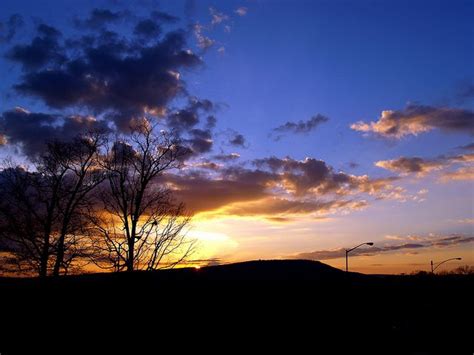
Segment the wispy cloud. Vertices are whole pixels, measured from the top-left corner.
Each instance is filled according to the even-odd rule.
[[[433,159],[429,159],[418,157],[402,157],[390,160],[378,161],[375,164],[376,166],[401,174],[401,175],[414,174],[419,177],[425,176],[429,173],[435,171],[441,171],[440,180],[445,181],[450,179],[459,180],[470,180],[473,175],[472,163],[474,162],[474,154],[462,154],[464,155],[446,156],[441,156]],[[447,170],[453,166],[457,166],[457,170]]]
[[[296,122],[289,121],[284,124],[277,127],[273,129],[270,135],[276,141],[280,140],[286,133],[301,134],[306,134],[312,131],[317,128],[321,124],[326,122],[330,119],[322,115],[318,114],[305,121],[301,120]]]
[[[405,242],[401,243],[395,244],[386,244],[382,246],[378,246],[356,249],[351,252],[352,256],[360,255],[369,256],[392,252],[397,252],[435,248],[446,248],[474,242],[474,236],[451,235],[449,236],[433,236],[423,237],[419,236],[415,239],[411,239],[413,236],[395,238],[389,238],[391,239]],[[327,250],[319,250],[311,252],[294,255],[291,257],[299,259],[324,260],[339,258],[345,257],[345,248],[337,248],[339,249]]]
[[[247,14],[248,10],[248,8],[243,6],[238,8],[235,11],[236,14],[240,16],[245,16]]]
[[[213,7],[210,7],[209,10],[211,17],[212,17],[211,22],[212,25],[220,24],[224,22],[229,20],[229,16],[224,13],[219,11]]]

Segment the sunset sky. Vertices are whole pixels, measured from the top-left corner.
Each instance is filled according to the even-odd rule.
[[[429,269],[430,260],[438,261],[459,256],[464,260],[448,264],[445,269],[474,263],[474,49],[474,1],[367,1],[240,0],[212,1],[120,1],[2,0],[0,4],[0,156],[22,161],[37,154],[44,139],[72,137],[86,127],[103,126],[113,131],[123,131],[131,118],[145,116],[161,122],[164,128],[177,130],[194,151],[182,171],[172,171],[161,178],[195,215],[189,235],[199,240],[200,249],[194,257],[218,263],[257,259],[309,258],[343,268],[344,249],[370,240],[376,245],[352,253],[351,270],[372,273],[398,273]]]

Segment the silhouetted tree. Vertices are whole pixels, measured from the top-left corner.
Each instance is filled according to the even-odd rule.
[[[88,134],[77,138],[70,142],[55,141],[48,143],[45,153],[33,160],[31,171],[10,162],[5,162],[1,175],[2,181],[0,189],[0,237],[5,248],[16,259],[19,266],[28,266],[44,278],[49,272],[57,276],[62,270],[66,272],[73,260],[81,255],[81,244],[78,240],[82,234],[84,218],[81,209],[86,202],[86,197],[105,177],[99,168],[98,161],[101,139],[101,134]]]
[[[189,151],[180,145],[178,140],[162,131],[158,132],[146,119],[135,123],[129,135],[116,138],[107,145],[105,156],[101,159],[102,168],[106,174],[106,180],[96,192],[96,202],[90,206],[89,217],[93,227],[90,231],[92,235],[97,252],[94,256],[94,261],[98,266],[119,271],[123,270],[152,269],[171,267],[184,260],[191,253],[193,242],[187,239],[184,229],[191,218],[185,213],[183,205],[174,203],[170,191],[161,185],[158,179],[165,171],[181,167],[180,159]]]

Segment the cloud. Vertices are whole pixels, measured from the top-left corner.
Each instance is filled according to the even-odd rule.
[[[248,8],[243,6],[238,8],[235,11],[236,14],[240,16],[245,16],[247,14],[248,10]]]
[[[7,52],[6,56],[11,60],[21,63],[24,71],[28,71],[37,69],[49,64],[59,65],[64,62],[65,58],[64,54],[62,53],[63,49],[60,45],[59,41],[61,34],[58,30],[45,24],[40,24],[37,28],[37,36],[33,38],[30,44],[22,45],[16,45]]]
[[[287,157],[282,159],[274,156],[266,158],[253,160],[253,164],[259,168],[267,168],[278,176],[278,182],[285,191],[298,195],[302,195],[310,193],[315,194],[322,194],[333,193],[341,195],[349,194],[354,190],[374,195],[381,191],[391,188],[390,182],[396,178],[376,179],[371,179],[367,176],[363,175],[359,176],[348,174],[340,171],[336,171],[324,161],[308,157],[303,160],[297,160]]]
[[[459,169],[455,171],[449,172],[444,173],[441,177],[441,181],[446,182],[453,181],[473,181],[474,179],[474,166],[469,166],[471,167],[464,167]]]
[[[185,31],[175,30],[159,35],[158,27],[148,26],[149,22],[130,20],[120,33],[101,27],[95,31],[84,34],[62,34],[57,30],[44,24],[37,27],[37,34],[29,44],[13,46],[8,56],[11,60],[21,65],[25,72],[14,88],[18,93],[40,99],[49,107],[55,109],[72,109],[85,110],[94,115],[102,114],[112,121],[119,130],[127,131],[131,120],[137,117],[164,115],[168,104],[177,97],[187,95],[184,83],[180,79],[180,71],[197,67],[202,63],[201,58],[187,48],[187,35]],[[102,12],[94,10],[84,23],[97,26],[117,20],[120,15],[112,12]],[[143,41],[144,34],[151,35],[150,40]]]
[[[74,23],[78,28],[95,30],[105,26],[112,23],[117,22],[122,19],[128,14],[120,12],[114,12],[110,10],[106,9],[100,9],[96,8],[91,11],[88,18],[84,19],[75,18]]]
[[[411,174],[415,174],[420,177],[422,177],[433,171],[442,171],[441,178],[445,180],[453,179],[458,180],[462,180],[471,179],[472,175],[472,167],[464,165],[470,165],[474,160],[474,154],[462,154],[464,155],[446,156],[442,156],[432,159],[427,159],[419,157],[401,157],[393,160],[377,161],[374,165],[403,175]],[[447,171],[448,168],[461,165],[461,167],[454,171]]]
[[[386,244],[380,247],[376,246],[356,249],[351,252],[351,256],[362,255],[367,256],[371,256],[389,252],[396,252],[406,250],[437,248],[446,248],[468,243],[474,242],[474,237],[470,236],[453,235],[451,236],[419,237],[420,242],[416,243],[410,242],[405,242],[398,244]],[[325,260],[345,257],[345,248],[337,248],[339,249],[327,250],[320,250],[307,253],[301,253],[293,256],[293,258],[300,259]],[[401,236],[398,240],[405,240]]]
[[[9,43],[15,36],[18,30],[24,25],[24,21],[21,15],[17,14],[13,14],[5,21],[0,22],[0,43]]]
[[[173,191],[174,196],[180,201],[184,202],[190,211],[196,213],[215,210],[229,204],[241,201],[250,201],[268,196],[264,183],[266,181],[265,177],[259,177],[255,173],[253,181],[247,181],[240,179],[221,178],[217,179],[211,178],[206,175],[195,172],[191,174],[181,175],[167,174],[161,178]]]
[[[314,130],[318,126],[322,123],[326,122],[330,119],[322,115],[319,114],[312,117],[306,121],[301,120],[297,122],[293,122],[289,121],[284,124],[273,129],[271,135],[274,135],[274,140],[280,140],[283,136],[283,134],[287,133],[302,134],[306,134]]]
[[[317,216],[340,212],[346,213],[352,211],[363,209],[369,204],[365,201],[341,200],[318,201],[316,200],[309,201],[272,197],[268,197],[259,200],[233,203],[226,206],[218,211],[219,214],[229,216],[241,216],[245,217],[258,216],[271,220],[279,219],[279,222],[290,221],[295,218],[307,215],[312,215]]]
[[[179,133],[192,129],[200,122],[200,113],[208,113],[213,111],[214,107],[213,103],[211,101],[204,99],[205,100],[200,100],[194,97],[190,97],[187,105],[183,108],[172,112],[168,115],[167,120],[167,126],[173,130]],[[208,116],[206,124],[207,128],[213,128],[215,124],[215,117],[211,116]]]
[[[219,11],[212,7],[210,7],[209,10],[209,12],[212,18],[211,20],[211,24],[213,25],[220,24],[224,22],[229,20],[229,16]]]
[[[471,143],[466,145],[460,146],[459,145],[458,149],[469,151],[474,151],[474,143]]]
[[[377,161],[374,166],[380,167],[393,172],[402,173],[400,174],[416,173],[420,175],[423,175],[433,170],[438,170],[444,167],[446,162],[441,159],[428,160],[418,157],[401,157],[393,160]]]
[[[211,130],[206,129],[193,129],[189,132],[190,138],[184,140],[184,142],[188,144],[192,151],[197,154],[209,152],[212,148],[213,143]]]
[[[202,49],[205,50],[211,47],[215,44],[215,40],[214,40],[210,38],[205,35],[204,34],[205,27],[203,25],[199,24],[195,24],[193,27],[195,36],[197,41],[197,46]]]
[[[369,199],[420,200],[425,192],[420,192],[410,197],[405,190],[391,184],[397,178],[372,179],[365,175],[359,176],[338,172],[321,160],[310,158],[300,161],[288,157],[283,159],[273,157],[258,159],[252,162],[254,168],[248,167],[248,162],[242,162],[238,165],[227,166],[223,164],[238,159],[236,154],[213,156],[213,160],[207,160],[196,162],[191,161],[186,163],[187,168],[181,175],[167,174],[162,177],[163,181],[173,192],[177,199],[184,202],[193,213],[205,213],[212,215],[258,216],[268,219],[275,218],[296,218],[307,214],[320,217],[325,214],[344,213],[364,208],[370,203]]]
[[[19,147],[24,154],[30,157],[33,157],[43,152],[45,148],[45,142],[51,141],[56,139],[67,140],[74,138],[77,134],[95,130],[108,131],[105,122],[96,120],[94,117],[77,115],[65,116],[40,113],[32,113],[22,108],[18,107],[16,109],[7,111],[0,115],[0,137],[3,137],[3,144],[7,143]]]
[[[240,155],[237,153],[231,153],[229,154],[222,154],[214,155],[212,158],[215,160],[223,162],[227,162],[234,161],[240,158]]]
[[[435,107],[411,104],[407,106],[404,110],[390,111],[383,111],[379,119],[368,123],[360,121],[351,125],[351,129],[366,133],[372,133],[381,137],[399,139],[411,135],[416,135],[436,129],[447,132],[451,132],[466,133],[472,135],[474,134],[474,112],[465,109],[461,109],[441,107]]]
[[[138,22],[135,26],[134,30],[134,34],[143,38],[148,39],[155,37],[158,37],[161,33],[161,26],[154,20],[150,19],[146,19]]]
[[[229,142],[232,146],[245,148],[245,145],[246,141],[244,136],[242,134],[235,132],[234,132],[232,137],[230,138]]]

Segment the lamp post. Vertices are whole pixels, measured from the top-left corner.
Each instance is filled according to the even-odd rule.
[[[350,249],[346,249],[345,251],[346,265],[346,272],[348,272],[348,254],[352,251],[360,247],[361,246],[366,245],[373,246],[374,243],[372,242],[365,242]]]
[[[437,264],[437,265],[435,268],[434,265],[433,260],[431,260],[431,273],[434,274],[434,271],[440,266],[445,263],[449,261],[456,260],[462,260],[462,258],[458,257],[457,258],[453,258],[447,259]]]

